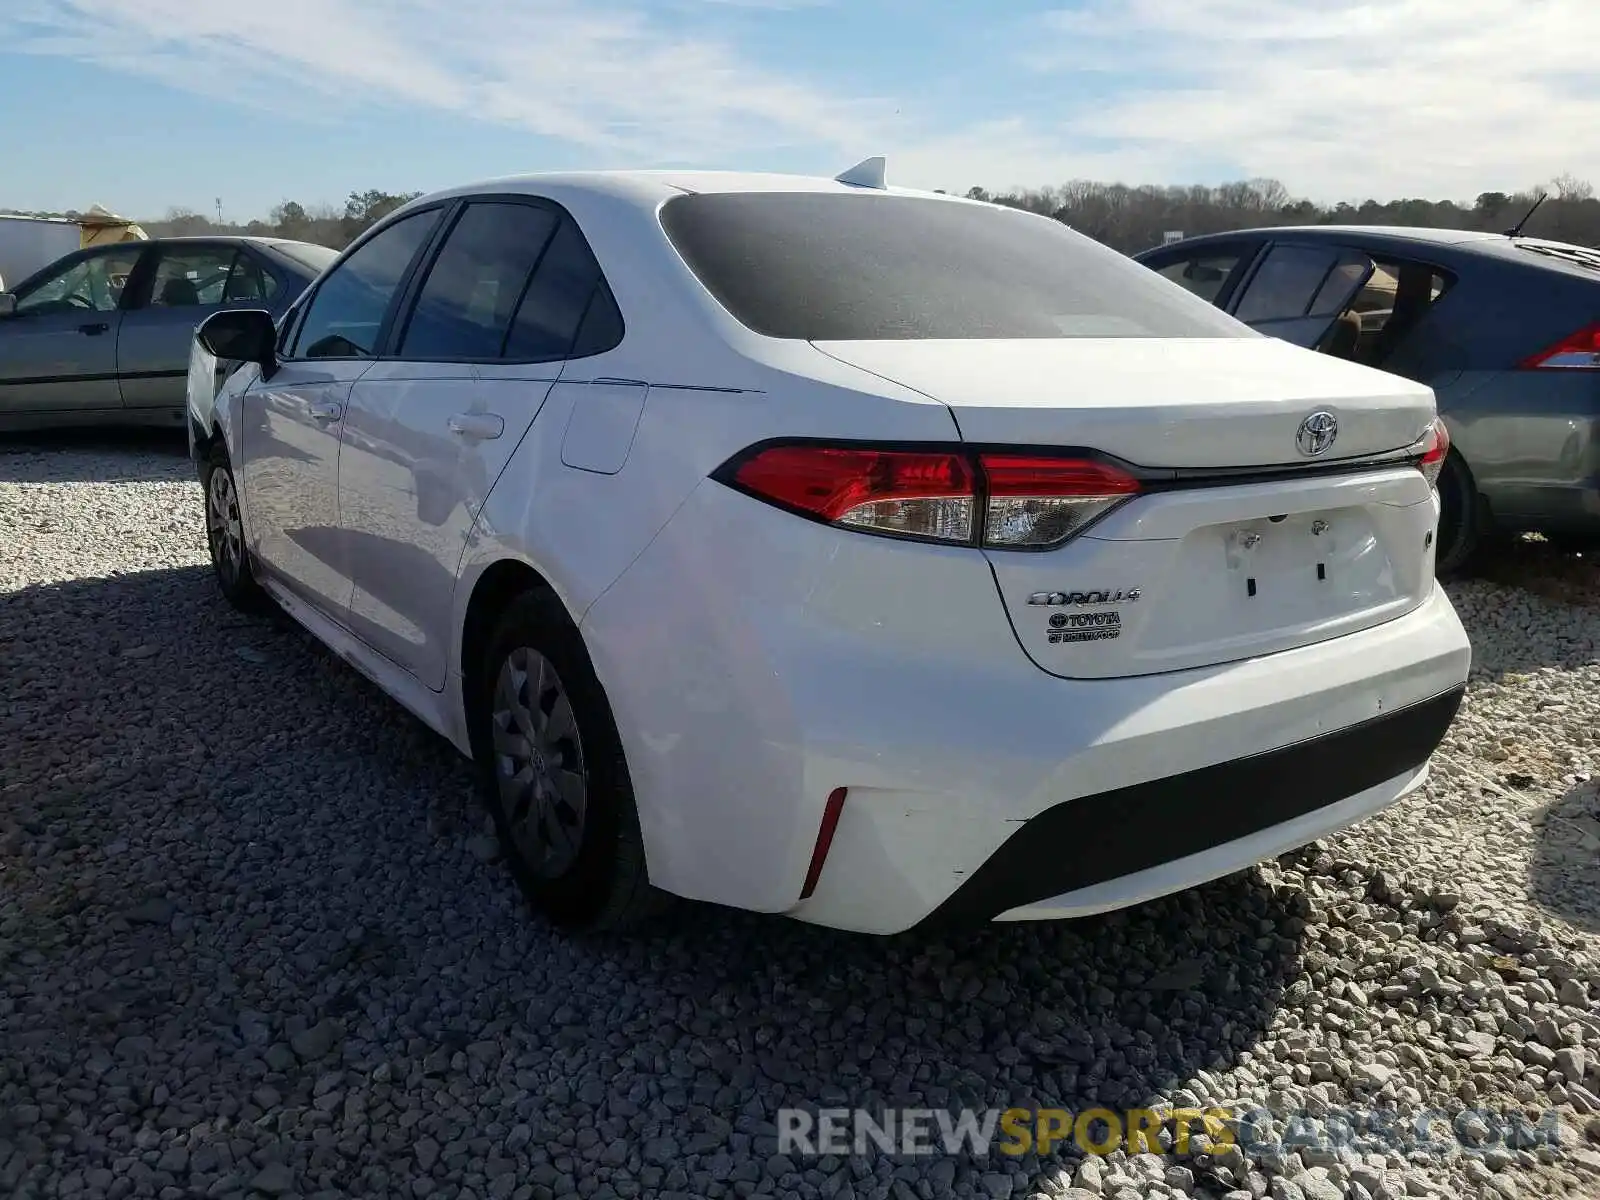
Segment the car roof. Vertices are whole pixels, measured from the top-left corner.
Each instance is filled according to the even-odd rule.
[[[1368,240],[1402,243],[1421,243],[1433,245],[1468,245],[1476,243],[1493,243],[1510,241],[1505,234],[1427,227],[1347,225],[1323,225],[1319,224],[1253,227],[1195,236],[1151,250],[1166,249],[1173,245],[1200,244],[1243,237],[1280,237],[1290,236],[1314,239],[1359,237]]]
[[[142,240],[139,244],[157,245],[210,244],[222,243],[227,244],[247,244],[266,247],[288,244],[317,245],[298,240],[272,236],[221,234],[205,234],[201,235],[162,236]],[[113,243],[117,245],[128,245],[134,243]]]
[[[652,206],[674,195],[716,193],[777,192],[814,192],[843,194],[917,196],[962,203],[978,203],[963,197],[891,186],[881,189],[842,183],[835,179],[795,174],[701,170],[598,170],[515,174],[473,182],[430,193],[412,202],[417,205],[458,196],[487,193],[545,195],[585,193]]]

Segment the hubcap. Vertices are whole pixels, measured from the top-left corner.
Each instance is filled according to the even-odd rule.
[[[242,529],[235,492],[229,471],[218,468],[211,473],[207,497],[207,526],[209,547],[214,562],[231,581],[240,577],[243,556]]]
[[[523,646],[509,653],[497,677],[492,706],[493,746],[500,799],[510,833],[527,868],[541,878],[557,878],[569,870],[581,846],[586,812],[587,778],[581,741],[569,696],[553,666],[539,652]]]

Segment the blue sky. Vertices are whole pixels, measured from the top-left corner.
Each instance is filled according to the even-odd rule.
[[[248,219],[284,199],[338,204],[351,189],[424,190],[520,170],[626,166],[696,166],[834,173],[868,154],[886,153],[892,182],[954,190],[1059,184],[1077,178],[1180,184],[1267,175],[1316,200],[1512,191],[1565,171],[1600,182],[1600,88],[1589,59],[1590,0],[1003,0],[449,0],[276,0],[263,4],[201,4],[193,0],[3,0],[0,4],[0,208],[81,208],[95,202],[143,218],[180,206]]]

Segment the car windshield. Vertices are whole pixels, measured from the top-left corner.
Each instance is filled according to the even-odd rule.
[[[329,248],[310,243],[283,241],[269,244],[271,249],[307,268],[314,274],[319,274],[338,258],[339,252]]]
[[[746,327],[771,337],[805,340],[1148,338],[1230,338],[1259,336],[1218,310],[1142,266],[1052,220],[996,206],[885,194],[797,193],[708,193],[672,198],[661,209],[661,223],[671,243],[718,302]]]

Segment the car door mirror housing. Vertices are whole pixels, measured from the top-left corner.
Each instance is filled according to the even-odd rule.
[[[276,331],[270,312],[258,309],[235,309],[214,313],[199,326],[196,336],[201,346],[217,359],[256,363],[261,367],[263,377],[270,375],[276,367],[275,343]]]
[[[16,315],[17,303],[17,297],[11,293],[0,292],[0,319]]]

